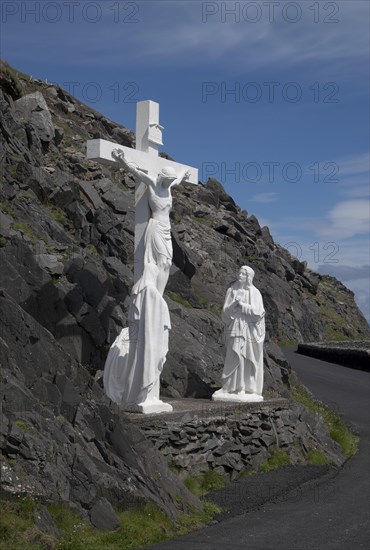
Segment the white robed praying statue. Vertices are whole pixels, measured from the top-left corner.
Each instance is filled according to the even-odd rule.
[[[233,401],[237,402],[262,401],[263,377],[263,346],[265,335],[265,312],[261,293],[252,283],[254,275],[253,269],[248,266],[241,266],[238,279],[227,291],[222,313],[222,319],[225,325],[226,354],[222,376],[222,388],[213,394],[212,399],[216,401]]]

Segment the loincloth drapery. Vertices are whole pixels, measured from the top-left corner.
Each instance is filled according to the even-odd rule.
[[[171,229],[169,221],[168,222],[164,222],[151,218],[148,223],[145,236],[145,246],[144,263],[154,263],[159,266],[172,263],[172,254],[173,256],[171,233]]]

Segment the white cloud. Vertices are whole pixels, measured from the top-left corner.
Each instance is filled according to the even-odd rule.
[[[367,197],[369,198],[370,188],[369,190],[369,185],[362,185],[355,187],[349,187],[342,191],[342,195],[345,196],[353,198],[357,198],[362,197],[362,198]]]
[[[360,174],[367,174],[369,169],[370,154],[367,152],[343,158],[338,160],[337,163],[339,166],[339,172],[341,176],[352,176]]]
[[[202,19],[205,2],[196,1],[172,2],[156,2],[156,22],[152,21],[137,37],[135,48],[138,55],[149,58],[161,56],[161,62],[185,56],[182,60],[193,65],[201,60],[220,60],[224,58],[234,66],[269,65],[280,61],[289,65],[300,64],[306,61],[340,60],[342,64],[345,59],[368,56],[367,31],[359,32],[359,28],[368,16],[368,6],[362,1],[337,2],[338,12],[332,19],[338,19],[338,23],[324,23],[325,18],[330,19],[329,9],[321,9],[320,22],[314,23],[314,13],[307,2],[301,3],[302,17],[295,23],[290,23],[283,17],[283,2],[276,10],[273,22],[270,22],[267,5],[261,3],[261,18],[253,24],[249,19],[253,16],[246,16],[243,7],[247,2],[211,3],[218,6],[217,13]],[[227,15],[222,21],[222,10],[236,10],[235,15]],[[149,4],[144,2],[142,8],[143,15]],[[161,18],[157,16],[162,12],[167,15]]]
[[[317,267],[317,271],[320,273],[331,275],[337,278],[342,281],[353,281],[357,280],[366,279],[369,281],[370,271],[370,266],[368,265],[359,266],[343,265],[338,265],[322,264]]]
[[[321,225],[317,228],[316,233],[322,237],[332,239],[340,239],[349,238],[357,235],[369,233],[370,225],[370,211],[369,200],[354,200],[342,201],[336,204],[328,213],[325,224],[321,223]]]
[[[314,13],[309,2],[298,2],[302,10],[302,17],[295,23],[287,22],[282,14],[284,2],[279,3],[273,22],[269,21],[268,7],[262,1],[262,18],[253,24],[241,13],[239,22],[235,22],[235,17],[229,15],[223,23],[221,18],[222,4],[230,8],[242,7],[249,2],[210,2],[220,7],[220,11],[203,22],[202,11],[205,1],[157,1],[153,2],[137,0],[134,4],[138,5],[137,24],[123,23],[124,11],[118,24],[113,22],[114,12],[111,5],[101,4],[103,17],[95,24],[90,24],[82,19],[81,8],[76,10],[78,15],[73,23],[63,22],[55,24],[46,23],[22,25],[22,32],[8,32],[6,43],[7,50],[19,52],[23,59],[34,56],[42,37],[42,42],[53,47],[43,49],[44,60],[48,56],[50,60],[61,55],[68,65],[91,67],[131,67],[133,62],[141,66],[150,66],[154,59],[157,66],[194,67],[216,62],[233,70],[244,71],[246,67],[274,66],[280,63],[286,67],[311,62],[337,61],[341,68],[342,80],[345,61],[349,65],[354,59],[365,58],[368,54],[368,34],[366,24],[369,10],[367,2],[357,1],[339,1],[328,4],[340,6],[336,17],[339,23],[325,23],[325,18],[330,18],[330,9],[321,6],[319,16],[320,22],[314,23]],[[68,34],[68,41],[62,40]],[[34,48],[28,48],[33,42]]]
[[[264,193],[256,194],[249,199],[250,202],[269,203],[277,201],[278,193],[274,192],[268,192]]]
[[[336,185],[338,190],[342,195],[354,197],[363,197],[368,196],[370,191],[369,180],[370,154],[367,152],[355,154],[349,156],[338,158],[334,160],[321,159],[321,160],[306,166],[303,172],[305,176],[312,178],[313,172],[322,179],[326,177],[329,179],[323,182],[330,184],[330,179],[332,179],[332,183]],[[316,166],[314,171],[314,164]]]
[[[369,177],[370,155],[369,153],[363,153],[343,158],[336,161],[338,168],[338,178],[344,194],[351,196],[359,196],[362,194],[364,196],[369,194]]]

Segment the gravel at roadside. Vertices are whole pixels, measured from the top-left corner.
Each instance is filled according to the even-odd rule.
[[[337,475],[339,468],[332,466],[301,465],[303,466],[287,466],[268,472],[251,475],[232,482],[220,490],[207,494],[205,498],[223,508],[223,512],[214,518],[214,522],[219,522],[229,518],[243,514],[259,508],[269,502],[298,502],[305,495],[310,495],[316,500],[322,497],[322,491],[331,491],[331,484],[326,481]],[[324,487],[320,487],[320,483],[325,481]]]

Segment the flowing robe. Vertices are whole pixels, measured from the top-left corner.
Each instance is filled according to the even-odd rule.
[[[265,336],[265,312],[261,295],[258,289],[253,285],[243,290],[238,283],[234,283],[227,291],[222,313],[222,319],[225,324],[225,335],[227,350],[222,377],[223,383],[223,392],[238,392],[242,391],[262,395],[263,381],[263,344]],[[236,301],[237,297],[241,297],[241,306]]]
[[[169,331],[171,327],[168,306],[156,286],[156,280],[158,269],[155,264],[148,264],[144,269],[144,274],[133,288],[129,312],[129,327],[124,328],[114,342],[110,349],[106,360],[103,377],[104,387],[108,397],[121,406],[126,407],[159,398],[159,378],[162,371],[168,350]]]

